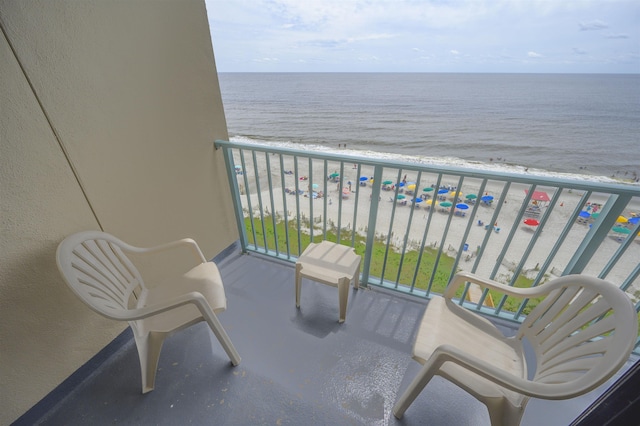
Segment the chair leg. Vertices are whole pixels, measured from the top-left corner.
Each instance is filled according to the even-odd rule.
[[[141,369],[142,391],[143,394],[154,390],[156,373],[160,354],[163,343],[167,333],[157,333],[151,332],[144,336],[135,336],[136,345],[138,352]]]
[[[492,426],[515,426],[519,425],[524,412],[525,405],[526,403],[520,406],[515,406],[505,398],[489,398],[491,399],[481,401],[487,406],[491,423]]]
[[[393,413],[396,418],[401,419],[408,408],[415,400],[434,375],[433,365],[427,362],[423,367],[402,395],[397,401],[393,408]]]
[[[211,329],[218,340],[229,357],[233,365],[236,366],[240,364],[241,358],[223,327],[215,314],[210,315],[212,316],[204,316]]]
[[[300,304],[301,282],[301,275],[302,265],[296,263],[295,276],[295,287],[296,307],[300,309]]]
[[[340,314],[339,319],[339,323],[343,323],[346,319],[346,314],[350,282],[348,278],[344,277],[339,280],[338,285],[339,307]]]

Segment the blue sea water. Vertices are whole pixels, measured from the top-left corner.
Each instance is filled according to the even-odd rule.
[[[637,181],[640,176],[640,75],[530,74],[330,73],[219,73],[220,84],[230,139],[305,149],[309,148],[399,159],[514,172],[559,175],[597,181]]]

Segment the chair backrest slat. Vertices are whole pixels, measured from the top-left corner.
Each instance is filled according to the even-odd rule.
[[[606,372],[616,369],[625,361],[621,347],[631,350],[637,331],[637,317],[630,301],[626,295],[610,283],[593,277],[577,276],[566,276],[542,285],[551,285],[549,294],[527,317],[523,322],[517,336],[529,340],[536,355],[535,373],[533,380],[542,383],[566,383],[574,380],[586,389],[591,389],[606,379]],[[621,321],[620,317],[629,317],[629,321]]]
[[[125,250],[134,249],[111,235],[95,231],[89,231],[70,236],[60,244],[57,255],[59,268],[71,289],[93,309],[106,316],[117,319],[119,313],[127,309],[133,291],[140,287],[145,288],[141,275],[127,256]]]

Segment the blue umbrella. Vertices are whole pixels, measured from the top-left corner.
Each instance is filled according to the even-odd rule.
[[[456,205],[456,209],[457,208],[461,210],[465,210],[469,208],[468,204],[460,203]]]
[[[486,195],[481,197],[481,201],[486,202],[492,201],[494,198],[495,197],[488,195]]]
[[[588,218],[592,215],[586,211],[581,211],[579,214],[580,217],[584,218]]]
[[[423,199],[421,198],[415,198],[412,200],[416,203],[420,203],[423,202]]]
[[[405,183],[403,182],[401,182],[396,185],[399,187],[404,187],[405,185]]]
[[[634,224],[634,225],[638,223],[639,221],[640,223],[640,217],[633,217],[628,220],[628,223]]]
[[[438,194],[445,194],[449,192],[449,190],[445,188],[441,189],[438,192]]]
[[[368,181],[369,179],[369,178],[365,176],[361,176],[360,179],[361,182]]]

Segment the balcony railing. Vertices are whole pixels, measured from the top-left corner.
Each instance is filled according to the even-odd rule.
[[[640,287],[640,189],[637,185],[613,184],[440,166],[290,149],[272,146],[222,141],[216,141],[216,147],[224,150],[226,164],[242,248],[293,262],[311,241],[330,240],[351,246],[363,257],[361,282],[365,285],[379,286],[424,298],[442,291],[452,275],[461,270],[473,272],[512,286],[536,286],[555,276],[584,273],[612,281],[628,293],[639,311]],[[535,300],[520,302],[468,285],[459,295],[461,304],[487,314],[518,321],[536,304]]]

